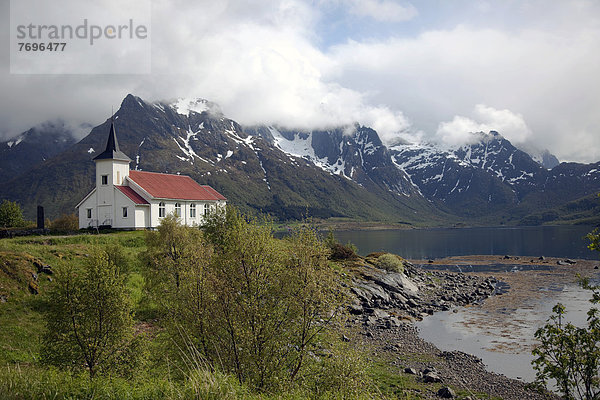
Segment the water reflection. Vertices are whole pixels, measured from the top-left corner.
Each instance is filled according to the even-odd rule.
[[[587,248],[588,241],[583,237],[594,228],[587,226],[539,226],[537,227],[508,227],[444,229],[383,230],[377,231],[340,231],[335,233],[336,238],[343,243],[350,242],[356,245],[361,255],[365,255],[371,252],[384,251],[395,253],[410,259],[424,259],[477,254],[484,255],[545,256],[589,259],[595,257]]]

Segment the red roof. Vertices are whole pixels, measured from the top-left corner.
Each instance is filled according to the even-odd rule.
[[[188,176],[138,171],[130,171],[129,178],[138,185],[155,198],[168,199],[193,200],[225,200],[227,199],[211,187],[206,185],[202,186]]]
[[[150,204],[142,197],[130,187],[126,186],[116,186],[116,188],[120,190],[123,194],[133,201],[136,204]]]
[[[226,198],[210,186],[206,185],[202,185],[202,187],[213,195],[219,200],[226,200]]]

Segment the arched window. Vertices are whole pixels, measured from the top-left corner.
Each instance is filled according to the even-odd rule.
[[[190,203],[190,209],[189,207],[190,213],[190,218],[195,218],[196,216],[196,205],[192,203],[191,205]]]
[[[164,202],[160,202],[159,205],[159,218],[161,218],[165,217],[165,204]]]
[[[181,204],[179,203],[175,203],[175,215],[176,217],[180,217],[182,215],[181,212]]]
[[[204,204],[204,216],[208,216],[210,211],[210,207],[209,204]]]

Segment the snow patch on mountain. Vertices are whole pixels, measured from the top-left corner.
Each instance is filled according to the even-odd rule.
[[[186,137],[180,136],[177,138],[173,138],[173,139],[179,148],[185,155],[187,157],[176,156],[181,160],[190,162],[190,164],[194,164],[194,158],[198,158],[200,160],[214,165],[214,162],[206,159],[198,155],[194,150],[190,144],[190,140],[195,138],[195,136],[201,131],[192,131],[191,127],[189,127],[186,133]],[[179,139],[183,144],[182,146],[177,139]]]
[[[295,157],[302,158],[312,163],[323,170],[330,173],[351,179],[353,171],[348,177],[345,172],[346,168],[345,160],[340,156],[332,165],[326,157],[320,159],[315,153],[312,142],[314,133],[294,132],[292,139],[285,138],[279,130],[271,126],[267,127],[273,138],[275,146],[284,152]],[[340,153],[343,146],[343,140],[340,144]]]
[[[174,108],[179,115],[189,116],[190,112],[194,112],[201,113],[209,110],[208,104],[207,100],[201,99],[191,99],[181,98],[176,101],[173,105]]]

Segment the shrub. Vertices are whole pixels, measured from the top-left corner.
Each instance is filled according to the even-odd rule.
[[[55,231],[62,232],[73,232],[79,230],[79,222],[78,217],[74,214],[62,214],[62,215],[50,223],[49,228]]]
[[[345,292],[327,258],[329,251],[313,229],[299,228],[284,240],[274,239],[271,226],[267,221],[246,217],[231,207],[222,213],[215,213],[209,217],[202,231],[184,226],[165,218],[157,232],[148,235],[147,264],[152,275],[148,279],[164,316],[170,338],[181,348],[188,348],[191,342],[199,353],[198,358],[210,368],[235,377],[239,382],[261,390],[277,390],[299,381],[313,359],[312,354],[321,347],[320,338],[329,331],[337,331],[343,327]]]
[[[344,245],[338,242],[335,238],[332,230],[330,230],[325,240],[325,245],[330,249],[329,259],[334,260],[353,260],[358,257],[356,253],[357,250],[355,246],[351,243]]]
[[[25,225],[25,222],[23,218],[22,211],[18,203],[9,201],[10,200],[4,200],[0,206],[0,227],[6,228],[15,227],[21,227]]]
[[[342,243],[335,243],[331,248],[330,259],[335,260],[349,260],[356,259],[357,255],[353,248],[349,246],[340,244]]]
[[[69,265],[56,276],[56,285],[50,293],[48,307],[45,314],[46,330],[42,343],[42,360],[48,364],[77,370],[83,367],[89,372],[90,380],[99,371],[114,371],[131,373],[131,368],[138,368],[140,363],[132,358],[143,356],[143,342],[133,338],[133,329],[132,312],[124,277],[120,272],[120,268],[111,262],[111,255],[99,250],[89,258],[81,271]]]
[[[378,257],[377,262],[377,267],[388,271],[404,273],[404,266],[402,258],[396,255],[388,253],[386,253]]]

